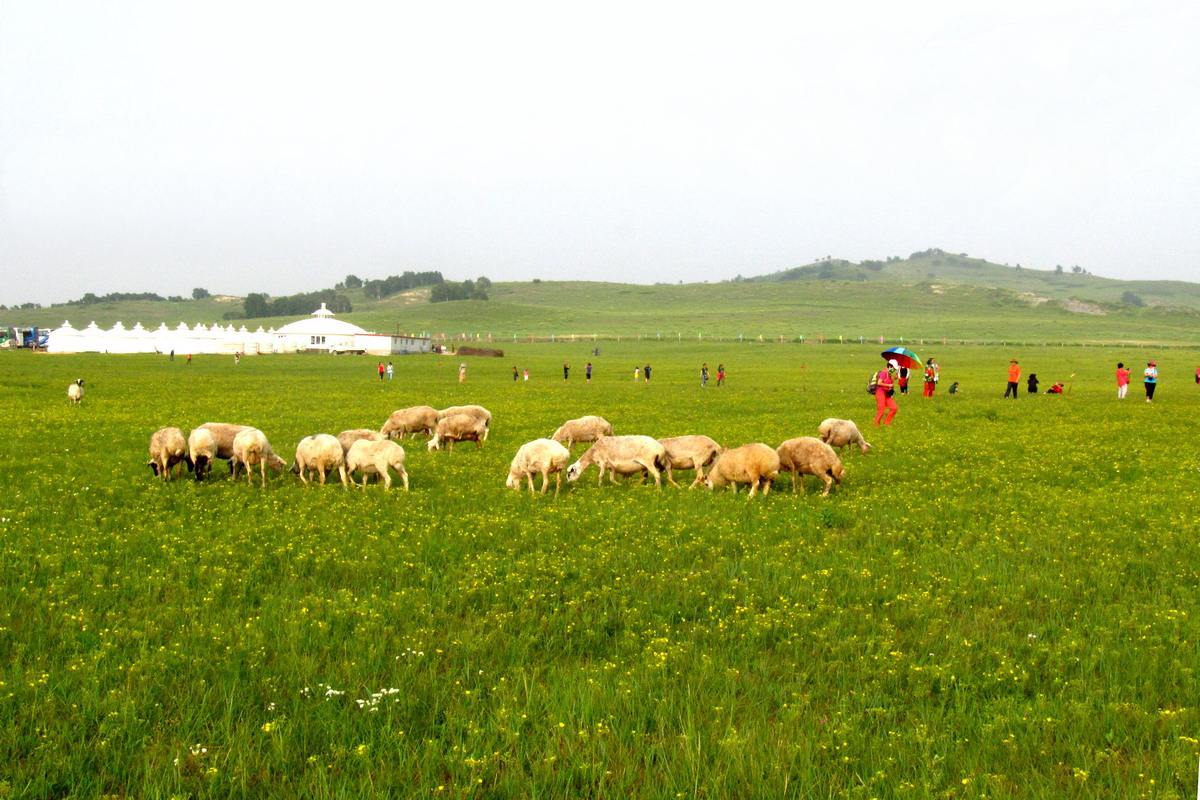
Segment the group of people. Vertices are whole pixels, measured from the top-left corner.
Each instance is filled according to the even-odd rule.
[[[385,366],[383,362],[379,362],[377,368],[378,376],[380,381],[384,380],[386,374],[386,379],[390,381],[394,376],[394,370],[393,363],[389,361]],[[462,368],[465,373],[465,364]]]
[[[702,364],[700,373],[701,377],[701,388],[706,387],[709,379],[709,368],[706,362]],[[717,376],[716,385],[721,386],[725,384],[726,372],[724,364],[719,364],[717,368]]]
[[[1157,362],[1149,361],[1143,373],[1146,402],[1152,403],[1158,380]],[[1115,375],[1117,386],[1117,399],[1125,399],[1131,380],[1132,370],[1126,367],[1123,362],[1118,362]],[[1011,395],[1015,399],[1018,393],[1018,383],[1020,379],[1021,369],[1017,360],[1010,360],[1008,375],[1008,383],[1004,397],[1007,398]],[[1027,379],[1027,391],[1031,394],[1038,394],[1039,382],[1036,374],[1031,373]],[[1053,384],[1045,393],[1050,394],[1064,394],[1064,383],[1060,381]],[[1197,367],[1196,382],[1200,385],[1200,367]]]

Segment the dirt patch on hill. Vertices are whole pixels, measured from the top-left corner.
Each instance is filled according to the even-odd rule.
[[[389,303],[400,305],[409,305],[428,302],[432,291],[426,287],[421,289],[414,289],[399,293],[388,300]]]
[[[241,301],[243,298],[231,295],[213,295],[212,299],[220,303],[232,303]]]
[[[936,284],[930,284],[930,288],[932,293],[941,295],[945,294],[945,290],[943,286]]]
[[[1051,298],[1038,296],[1031,292],[1023,292],[1018,295],[1021,299],[1027,302],[1032,306],[1037,306],[1042,304],[1048,302]]]
[[[1106,313],[1104,309],[1097,305],[1077,300],[1070,299],[1063,300],[1061,304],[1063,308],[1071,312],[1098,315],[1102,315]]]

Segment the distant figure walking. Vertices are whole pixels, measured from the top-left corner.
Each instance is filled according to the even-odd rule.
[[[514,382],[517,382],[519,378],[519,373],[518,368],[514,365],[512,372],[512,378]]]
[[[1155,361],[1149,361],[1143,374],[1146,397],[1146,402],[1151,404],[1155,391],[1158,378],[1158,373]]]
[[[1118,399],[1125,399],[1130,381],[1131,374],[1131,370],[1125,367],[1124,362],[1119,362],[1116,369],[1117,395]],[[1198,382],[1200,382],[1200,375],[1198,375]]]
[[[173,362],[174,360],[175,355],[175,351],[172,349],[170,352],[169,360]]]
[[[188,353],[186,362],[189,366],[191,362],[192,364],[192,354]]]
[[[636,383],[640,380],[640,367],[635,367],[633,374],[633,378]]]
[[[1018,383],[1020,379],[1021,370],[1016,359],[1012,359],[1008,371],[1008,383],[1004,397],[1007,398],[1011,395],[1013,399],[1017,399],[1018,389]]]
[[[925,364],[924,373],[924,384],[923,397],[933,397],[938,383],[940,379],[940,367],[933,358],[929,358]]]
[[[1195,381],[1198,386],[1200,386],[1200,366],[1198,366],[1196,370]]]
[[[235,366],[239,364],[240,364],[241,357],[241,353],[239,352],[235,352],[234,357]]]
[[[393,380],[394,370],[393,363],[389,361],[386,368],[386,372],[388,381]]]
[[[570,370],[569,364],[565,363],[563,365],[563,376],[564,380],[568,380],[569,376],[569,368]]]
[[[459,382],[465,382],[466,378],[467,368],[467,364],[464,362],[459,364],[459,373],[458,378]]]
[[[646,382],[650,382],[651,378],[651,365],[646,364],[643,369],[645,380]]]
[[[702,388],[706,387],[708,382],[709,374],[709,369],[707,363],[703,363],[701,369],[701,384]]]
[[[378,362],[377,369],[378,377],[381,382],[384,380],[385,374],[385,366],[382,362]]]
[[[874,425],[878,426],[882,423],[886,425],[891,425],[898,410],[898,406],[894,398],[894,381],[889,367],[886,363],[884,368],[877,373],[875,395],[877,406],[877,412]]]
[[[586,365],[585,370],[585,374],[586,382],[590,383],[592,376],[593,367],[590,361]]]
[[[716,386],[723,386],[725,382],[726,374],[725,366],[723,364],[719,364],[717,370],[717,377]]]
[[[523,372],[523,378],[525,382],[528,382],[529,378],[529,370],[526,368]]]
[[[1027,380],[1027,391],[1031,394],[1036,394],[1038,390],[1039,381],[1036,374],[1031,373]]]

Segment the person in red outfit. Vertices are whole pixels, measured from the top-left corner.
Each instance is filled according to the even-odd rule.
[[[875,395],[877,406],[877,413],[874,424],[878,426],[882,423],[886,425],[891,425],[898,410],[897,404],[893,396],[895,385],[889,366],[885,366],[876,377],[876,386]]]

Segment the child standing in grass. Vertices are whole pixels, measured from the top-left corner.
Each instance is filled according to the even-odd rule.
[[[1146,397],[1146,402],[1151,403],[1156,389],[1158,374],[1155,361],[1149,361],[1144,372],[1144,381]]]

